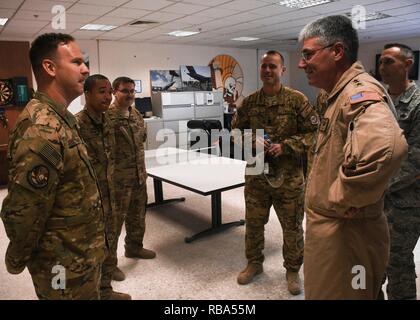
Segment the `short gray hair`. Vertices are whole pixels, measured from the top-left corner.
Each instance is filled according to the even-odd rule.
[[[359,44],[357,31],[353,27],[350,19],[341,15],[337,15],[333,16],[328,16],[317,20],[306,25],[301,31],[299,35],[299,42],[312,38],[319,38],[320,43],[325,46],[332,44],[339,41],[343,43],[345,48],[346,57],[349,62],[353,63],[357,61]]]

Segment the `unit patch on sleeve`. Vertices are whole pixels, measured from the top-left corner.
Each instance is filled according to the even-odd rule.
[[[49,170],[46,166],[42,165],[37,165],[39,166],[36,166],[31,170],[27,173],[27,179],[30,185],[38,189],[46,187],[48,185],[49,175]]]

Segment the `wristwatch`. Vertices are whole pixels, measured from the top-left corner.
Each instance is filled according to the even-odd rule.
[[[0,106],[4,106],[12,104],[14,94],[13,89],[13,87],[11,81],[7,79],[0,79]]]

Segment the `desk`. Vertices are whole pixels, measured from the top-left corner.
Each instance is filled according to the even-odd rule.
[[[239,160],[215,156],[204,153],[173,148],[165,148],[167,149],[150,150],[146,155],[146,168],[148,175],[154,179],[155,203],[150,205],[154,206],[174,201],[182,201],[186,198],[164,200],[163,196],[162,181],[199,194],[204,196],[211,195],[212,227],[185,239],[187,243],[204,236],[216,233],[235,226],[243,225],[246,221],[242,220],[222,224],[221,196],[221,192],[243,186],[246,162]]]

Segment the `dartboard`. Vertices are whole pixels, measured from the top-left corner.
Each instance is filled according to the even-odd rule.
[[[9,80],[0,80],[0,106],[2,106],[7,105],[11,103],[13,98],[13,89],[11,84]]]

